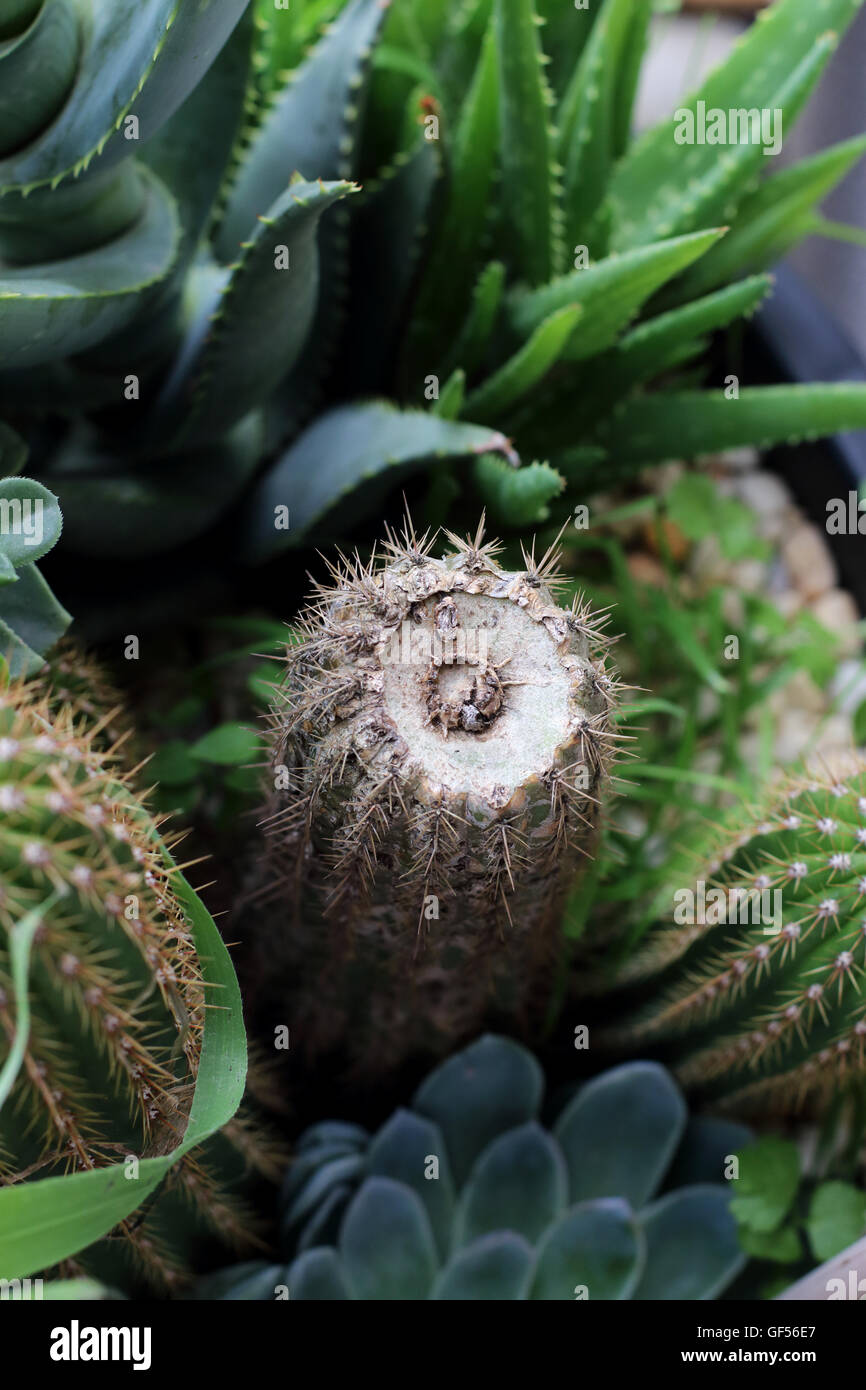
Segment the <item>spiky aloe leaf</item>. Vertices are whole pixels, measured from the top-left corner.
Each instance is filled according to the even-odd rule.
[[[620,132],[617,123],[620,118],[617,107],[623,50],[631,25],[638,22],[634,0],[604,0],[573,76],[563,97],[557,114],[559,157],[564,169],[563,183],[564,231],[566,248],[580,241],[589,246],[594,259],[599,259],[607,250],[607,217],[601,211],[614,161],[621,151],[617,148]]]
[[[866,137],[861,136],[838,144],[765,179],[755,191],[742,200],[732,225],[723,242],[709,251],[701,263],[689,268],[668,293],[677,302],[684,302],[742,273],[744,269],[761,270],[775,263],[804,235],[811,222],[813,209],[845,176],[866,151]]]
[[[293,365],[303,346],[315,314],[318,283],[317,223],[332,204],[355,188],[344,182],[311,184],[294,181],[259,221],[250,241],[244,244],[240,257],[225,276],[215,276],[210,291],[210,310],[201,310],[161,396],[156,423],[157,437],[170,435],[172,446],[196,446],[216,439],[266,397]]]
[[[488,346],[502,302],[506,273],[502,262],[495,261],[489,263],[479,275],[474,287],[468,312],[453,349],[445,359],[449,367],[459,364],[469,373],[475,369]]]
[[[257,217],[263,216],[286,189],[293,174],[299,173],[306,179],[347,179],[354,173],[353,156],[366,63],[388,5],[380,0],[351,0],[290,82],[273,101],[252,140],[230,192],[216,243],[217,254],[225,261],[235,260],[239,246],[253,231]]]
[[[127,117],[135,116],[139,133],[131,138],[150,139],[174,113],[216,57],[246,7],[247,0],[208,0],[203,4],[191,4],[176,0],[92,0],[86,25],[77,9],[66,0],[48,0],[43,9],[46,25],[63,12],[74,24],[79,50],[74,82],[69,90],[62,60],[70,51],[70,35],[58,33],[51,51],[42,55],[41,90],[54,91],[58,106],[63,102],[63,120],[47,122],[43,129],[31,131],[27,143],[0,161],[0,188],[27,188],[54,181],[90,166],[97,158],[103,171],[130,155],[130,127],[121,129]],[[112,81],[104,82],[106,55],[111,54]],[[5,83],[4,90],[21,90]],[[14,49],[3,58],[14,59]]]
[[[695,143],[687,146],[675,141],[676,119],[669,120],[654,128],[632,148],[613,175],[610,192],[616,209],[613,245],[620,251],[731,216],[725,204],[735,205],[765,162],[760,142],[741,144],[727,150],[722,160],[715,145]],[[789,129],[836,45],[833,30],[840,34],[855,16],[863,0],[828,0],[820,5],[810,5],[801,0],[782,0],[761,13],[727,59],[683,107],[695,112],[700,99],[708,110],[782,110],[783,131]]]
[[[532,0],[494,0],[494,28],[499,75],[500,111],[500,157],[502,170],[504,225],[501,232],[508,237],[516,274],[531,285],[544,285],[555,271],[559,231],[556,218],[553,138],[551,124],[552,99],[544,75],[542,50],[537,30],[538,20]]]
[[[440,221],[414,311],[416,337],[424,343],[425,350],[438,352],[464,314],[467,299],[477,275],[483,232],[490,215],[489,201],[496,165],[498,135],[499,75],[492,23],[481,47],[476,70],[453,137],[446,205]]]
[[[736,399],[727,399],[721,391],[674,393],[636,398],[623,404],[598,431],[599,442],[608,450],[622,477],[648,463],[676,457],[692,457],[750,443],[765,448],[778,444],[819,438],[828,433],[866,428],[866,387],[852,382],[771,387],[744,388]]]
[[[523,338],[556,310],[569,305],[578,305],[581,310],[580,319],[564,354],[570,360],[581,360],[592,356],[610,346],[624,326],[632,320],[649,297],[661,286],[707,252],[723,234],[723,230],[713,229],[665,241],[607,258],[589,266],[553,280],[536,290],[514,292],[510,307],[510,317],[515,332]]]
[[[467,397],[464,410],[467,415],[482,422],[495,419],[533,390],[560,358],[571,339],[582,312],[581,305],[568,305],[555,311],[539,324],[522,347]]]
[[[473,476],[477,492],[493,518],[503,524],[516,527],[532,526],[549,519],[549,502],[562,493],[565,483],[562,475],[546,463],[536,462],[516,469],[504,459],[485,453],[474,465]]]
[[[272,468],[252,494],[243,522],[243,549],[249,558],[266,559],[297,543],[363,483],[381,479],[382,474],[403,473],[435,458],[460,458],[489,452],[513,457],[505,437],[475,424],[454,423],[420,411],[399,411],[381,401],[358,406],[343,406],[326,414],[310,427]],[[351,504],[352,516],[358,516],[360,504],[356,497]],[[279,519],[288,508],[289,530]]]
[[[36,269],[4,267],[0,273],[0,303],[3,312],[0,327],[0,366],[14,368],[36,365],[58,356],[79,353],[125,326],[142,308],[142,297],[161,283],[173,268],[179,245],[179,227],[174,200],[153,176],[147,175],[145,205],[138,221],[123,235],[106,245]]]

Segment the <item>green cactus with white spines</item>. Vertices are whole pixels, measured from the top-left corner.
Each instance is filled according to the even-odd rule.
[[[356,1125],[330,1121],[315,1124],[302,1135],[284,1184],[281,1206],[281,1246],[286,1265],[250,1263],[221,1271],[197,1286],[199,1299],[276,1300],[538,1300],[708,1299],[721,1295],[745,1263],[728,1203],[728,1161],[751,1137],[743,1125],[689,1117],[683,1097],[662,1066],[637,1061],[605,1072],[579,1089],[548,1129],[539,1121],[544,1085],[541,1069],[530,1053],[509,1039],[486,1035],[440,1065],[422,1083],[408,1108],[396,1110],[374,1135]]]
[[[694,855],[670,872],[655,902],[658,922],[607,981],[625,987],[652,985],[652,998],[607,1034],[609,1041],[632,1048],[662,1045],[683,1085],[727,1106],[786,1110],[830,1099],[866,1074],[866,1001],[862,989],[866,951],[866,768],[854,762],[836,777],[808,777],[780,793],[743,828],[742,816],[728,817],[727,833],[696,868]],[[696,901],[707,904],[702,920],[684,921],[680,909]]]
[[[145,810],[119,760],[119,742],[110,730],[118,710],[105,701],[107,687],[80,690],[88,666],[75,664],[56,676],[0,687],[0,1249],[0,1273],[7,1274],[3,1188],[169,1153],[181,1143],[189,1118],[200,1064],[206,991],[186,904],[157,821]],[[146,1220],[130,1217],[109,1237],[63,1261],[65,1271],[90,1271],[122,1286],[175,1290],[188,1278],[188,1261],[208,1230],[239,1249],[256,1246],[255,1221],[236,1189],[248,1164],[266,1167],[272,1158],[242,1115],[211,1140],[178,1160]]]
[[[733,405],[718,392],[644,391],[700,359],[706,335],[755,310],[771,285],[765,271],[797,238],[823,228],[813,209],[863,152],[863,140],[847,141],[776,175],[758,146],[678,146],[671,121],[633,142],[630,119],[651,8],[650,0],[607,0],[584,11],[563,0],[494,0],[473,6],[431,6],[424,0],[365,0],[283,9],[246,0],[24,0],[6,15],[0,70],[0,410],[30,445],[30,472],[61,495],[68,550],[100,557],[165,553],[178,572],[162,582],[172,596],[210,557],[189,561],[185,546],[210,534],[222,571],[238,556],[255,563],[324,531],[360,516],[367,480],[427,466],[433,458],[465,461],[473,486],[502,525],[532,525],[565,503],[561,495],[669,456],[859,427],[866,423],[866,394],[859,385],[748,388]],[[861,0],[779,0],[698,95],[710,105],[781,108],[789,129]],[[441,485],[440,512],[462,485],[456,470]],[[274,527],[274,506],[288,508],[290,525]]]

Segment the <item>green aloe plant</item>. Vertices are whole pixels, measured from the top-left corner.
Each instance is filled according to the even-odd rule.
[[[723,1121],[690,1119],[682,1096],[662,1066],[636,1061],[604,1073],[580,1088],[548,1130],[539,1121],[543,1092],[542,1071],[530,1053],[509,1039],[487,1035],[439,1066],[420,1086],[409,1109],[398,1109],[373,1136],[357,1125],[330,1121],[314,1125],[301,1136],[282,1191],[281,1238],[286,1265],[247,1264],[221,1271],[198,1285],[197,1297],[257,1300],[537,1300],[710,1299],[720,1295],[744,1265],[725,1180],[727,1162],[751,1137],[744,1127]]]
[[[72,618],[54,597],[35,563],[57,543],[62,529],[62,520],[56,496],[34,480],[13,475],[24,454],[22,442],[4,426],[0,426],[0,460],[9,463],[10,476],[0,478],[0,659],[12,676],[32,675],[42,666],[45,655],[66,630]]]
[[[194,1252],[208,1232],[239,1248],[255,1248],[254,1223],[238,1191],[247,1167],[269,1168],[273,1157],[247,1118],[235,1116],[247,1070],[238,986],[214,923],[176,866],[160,829],[119,764],[118,741],[109,731],[115,709],[94,710],[95,682],[79,695],[73,685],[87,670],[77,662],[71,676],[63,668],[35,680],[11,680],[0,688],[0,1279],[25,1277],[59,1264],[66,1273],[91,1273],[123,1288],[180,1288]],[[220,1009],[210,1008],[206,996],[219,989]]]
[[[28,439],[33,474],[61,497],[68,549],[97,557],[174,552],[209,533],[209,558],[261,560],[322,530],[337,531],[408,470],[437,461],[429,505],[443,516],[463,482],[449,460],[470,459],[473,483],[503,525],[533,523],[554,508],[564,488],[587,489],[671,454],[805,437],[866,424],[866,392],[857,384],[743,390],[738,399],[685,388],[679,373],[699,365],[706,335],[755,309],[770,287],[765,269],[799,237],[823,228],[813,208],[865,149],[857,138],[774,174],[759,144],[680,146],[672,120],[632,142],[631,113],[652,0],[607,0],[584,11],[557,0],[488,0],[457,6],[414,0],[354,0],[283,9],[238,0],[38,1],[16,5],[4,22],[0,116],[0,410]],[[788,131],[861,0],[778,0],[688,105],[780,109]],[[305,57],[322,20],[334,22]],[[333,407],[305,430],[316,407]]]

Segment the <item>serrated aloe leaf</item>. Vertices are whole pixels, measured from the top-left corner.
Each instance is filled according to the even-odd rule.
[[[165,418],[177,423],[172,445],[200,444],[219,438],[223,431],[261,402],[293,366],[308,334],[316,307],[318,280],[317,224],[320,217],[332,204],[354,189],[347,183],[313,184],[295,182],[260,220],[250,242],[246,244],[237,263],[230,268],[205,337],[194,324],[195,351],[181,350],[183,372],[175,373],[160,405],[164,417],[156,426],[162,436],[170,427]]]
[[[145,208],[140,218],[124,235],[95,250],[40,267],[0,268],[0,367],[16,368],[37,365],[59,355],[75,355],[123,328],[142,307],[146,295],[170,273],[177,254],[179,227],[173,198],[154,177],[149,175]]]
[[[752,1141],[753,1135],[747,1126],[720,1117],[689,1117],[679,1148],[666,1178],[666,1185],[672,1189],[699,1183],[717,1183],[727,1180],[729,1160]]]
[[[251,8],[241,18],[210,69],[155,138],[143,147],[142,158],[173,193],[178,203],[187,244],[187,253],[191,255],[208,222],[243,123],[245,106],[251,82],[256,31]]]
[[[507,1039],[485,1035],[470,1047],[440,1065],[424,1081],[413,1098],[413,1109],[436,1122],[445,1139],[455,1180],[459,1188],[465,1182],[476,1160],[489,1143],[504,1131],[524,1124],[536,1117],[543,1089],[543,1076],[537,1062],[525,1049]]]
[[[150,139],[176,110],[210,67],[244,10],[248,0],[208,0],[203,4],[180,3],[176,0],[91,0],[86,25],[79,17],[80,49],[76,78],[63,109],[63,119],[51,123],[42,134],[0,162],[0,187],[29,187],[86,168],[98,157],[101,168],[108,168],[133,153],[126,117],[135,116],[140,141]],[[107,67],[111,73],[111,82],[104,81]]]
[[[71,0],[54,0],[54,3],[44,4],[31,24],[22,32],[7,42],[0,51],[0,158],[4,158],[28,143],[53,121],[62,107],[75,80],[80,42],[79,15]]]
[[[391,1118],[377,1133],[370,1146],[367,1156],[367,1172],[371,1175],[391,1178],[414,1190],[425,1206],[441,1259],[447,1255],[450,1241],[455,1197],[447,1152],[441,1133],[435,1123],[405,1110],[397,1110]],[[437,1160],[435,1173],[430,1164],[431,1157]]]
[[[351,295],[344,350],[345,372],[349,394],[362,396],[374,392],[383,378],[391,376],[400,331],[405,321],[408,296],[426,237],[435,190],[441,169],[436,143],[422,139],[410,154],[401,154],[374,187],[367,186],[352,213]]]
[[[59,538],[63,524],[57,497],[42,485],[28,478],[15,477],[0,480],[0,555],[15,568],[36,562],[54,546]]]
[[[505,437],[477,425],[443,420],[423,411],[398,411],[385,402],[372,402],[358,406],[346,405],[331,411],[318,419],[275,464],[254,490],[242,519],[244,554],[251,560],[262,561],[301,541],[338,503],[351,501],[351,515],[355,519],[360,515],[359,500],[352,496],[362,483],[377,479],[386,485],[397,475],[438,457],[457,458],[487,452],[512,453]],[[288,507],[288,529],[275,529],[275,518],[283,518]]]
[[[456,1243],[465,1245],[479,1237],[500,1230],[511,1230],[534,1242],[564,1208],[567,1197],[567,1174],[562,1154],[557,1145],[535,1120],[497,1136],[480,1154],[463,1189],[456,1222]]]
[[[563,168],[563,204],[566,247],[581,242],[588,245],[594,258],[604,255],[606,247],[593,220],[604,198],[615,156],[616,104],[621,57],[628,28],[634,17],[634,0],[604,0],[587,43],[560,105],[558,115],[558,155]]]
[[[561,277],[534,291],[519,291],[511,297],[510,316],[514,331],[523,339],[555,311],[568,305],[578,305],[583,312],[564,354],[570,360],[583,360],[609,347],[650,296],[666,282],[708,251],[723,234],[718,228],[668,240],[610,257]]]
[[[496,163],[499,130],[498,115],[499,98],[497,57],[491,25],[485,36],[470,89],[463,104],[453,139],[447,202],[436,232],[435,241],[414,310],[418,334],[429,344],[432,331],[437,355],[443,341],[447,341],[465,311],[465,304],[475,279],[483,233],[489,214],[489,199]]]
[[[476,488],[493,518],[503,524],[521,528],[545,521],[549,515],[548,503],[563,491],[564,481],[561,475],[547,463],[535,462],[516,469],[505,460],[495,456],[485,454],[475,462],[473,473]]]
[[[252,233],[257,217],[263,215],[283,195],[294,172],[300,172],[305,179],[342,179],[354,173],[353,153],[359,124],[364,72],[387,8],[380,0],[351,0],[284,90],[275,97],[242,162],[227,201],[224,216],[215,245],[222,260],[233,260],[240,244]]]
[[[659,1187],[683,1132],[687,1111],[683,1098],[667,1072],[656,1063],[638,1062],[618,1066],[584,1085],[559,1118],[553,1131],[564,1153],[569,1175],[570,1200],[579,1202],[600,1197],[621,1196],[637,1211]]]
[[[260,461],[262,436],[261,419],[254,411],[225,435],[218,443],[145,466],[102,453],[88,436],[72,436],[52,461],[50,479],[59,496],[66,526],[65,542],[69,551],[100,556],[134,556],[165,551],[199,537],[240,496]]]
[[[646,1241],[646,1261],[640,1281],[631,1297],[640,1300],[709,1300],[719,1296],[745,1265],[747,1257],[737,1239],[736,1223],[729,1209],[729,1194],[722,1186],[698,1185],[668,1194],[640,1213],[640,1221]]]
[[[492,421],[530,392],[558,360],[570,341],[582,311],[580,305],[567,305],[553,313],[534,329],[527,341],[515,354],[468,396],[463,410],[466,415],[481,422]]]
[[[448,356],[446,370],[459,365],[469,374],[477,367],[489,343],[502,301],[505,279],[505,266],[500,262],[491,262],[481,272],[474,287],[468,314],[452,351]]]
[[[334,1250],[326,1247],[307,1251],[294,1261],[288,1270],[286,1280],[290,1299],[297,1301],[346,1301],[352,1298],[346,1274]]]
[[[753,277],[648,320],[626,333],[615,347],[575,367],[559,381],[548,399],[540,394],[529,402],[525,417],[516,421],[513,432],[522,439],[524,430],[530,428],[534,448],[553,451],[595,426],[634,388],[685,362],[701,351],[704,343],[695,335],[705,335],[754,312],[771,287],[770,276]]]
[[[576,7],[573,0],[537,0],[537,11],[544,24],[541,34],[544,49],[550,60],[546,75],[554,92],[560,97],[572,76],[588,40],[594,23],[599,13],[598,5],[589,4],[581,9]]]
[[[546,1232],[537,1252],[535,1273],[529,1295],[530,1299],[547,1301],[602,1300],[623,1300],[631,1297],[640,1277],[644,1259],[644,1241],[637,1221],[626,1200],[610,1198],[579,1204],[562,1217]]]
[[[196,1301],[222,1300],[227,1301],[270,1301],[274,1299],[276,1290],[281,1286],[288,1287],[289,1269],[285,1266],[256,1261],[249,1261],[216,1272],[198,1282],[195,1289]]]
[[[363,1185],[346,1212],[339,1241],[339,1254],[354,1297],[367,1301],[396,1300],[424,1300],[428,1298],[438,1267],[434,1240],[426,1210],[416,1193],[402,1184],[386,1178],[371,1177]]]
[[[500,112],[500,156],[502,172],[502,194],[506,220],[502,230],[508,236],[516,274],[533,286],[546,283],[554,272],[556,237],[554,193],[554,155],[550,116],[551,97],[544,76],[542,52],[533,0],[494,0],[494,26],[499,74]]]
[[[4,478],[18,474],[26,461],[27,455],[27,446],[18,434],[11,427],[0,421],[0,477]]]
[[[866,428],[866,386],[852,383],[814,384],[742,389],[737,399],[727,399],[721,391],[670,393],[642,397],[626,402],[598,431],[598,440],[627,471],[671,458],[689,458],[747,444],[765,448],[778,444],[815,439],[839,432]]]
[[[455,1254],[437,1278],[431,1297],[440,1301],[512,1301],[524,1299],[533,1267],[533,1251],[527,1241],[511,1231],[501,1231],[481,1237]]]
[[[670,291],[672,299],[682,302],[728,281],[745,270],[759,270],[772,266],[810,229],[809,218],[813,207],[830,192],[866,152],[866,137],[861,136],[838,144],[765,179],[756,190],[742,201],[733,224],[722,242],[710,250],[702,261],[690,268]]]
[[[654,128],[632,148],[613,175],[611,190],[617,212],[614,245],[621,250],[713,220],[719,213],[705,213],[705,206],[719,206],[719,199],[741,196],[763,157],[760,146],[734,145],[725,150],[725,162],[719,159],[719,146],[705,144],[681,145],[674,140],[677,122],[675,118]],[[696,112],[699,99],[707,110],[782,111],[783,135],[789,128],[832,51],[833,41],[825,38],[831,30],[841,34],[855,15],[862,0],[828,0],[820,5],[805,5],[802,0],[783,0],[763,12],[727,58],[683,107]],[[753,167],[747,157],[758,152]]]
[[[0,656],[6,661],[13,676],[31,675],[42,667],[46,653],[63,635],[72,621],[71,615],[60,605],[36,567],[31,564],[16,569],[17,582],[0,586]]]
[[[123,1162],[81,1173],[20,1183],[0,1189],[0,1278],[23,1278],[75,1254],[102,1237],[144,1201],[168,1173],[175,1162],[226,1124],[240,1104],[246,1077],[246,1039],[239,988],[227,951],[214,922],[166,852],[167,867],[172,868],[172,885],[190,921],[195,949],[201,963],[204,988],[219,994],[220,1008],[206,1010],[201,1060],[187,1128],[177,1147],[168,1154],[141,1159],[136,1183],[123,1180]],[[22,578],[5,593],[21,588]]]
[[[654,7],[653,0],[633,0],[632,17],[625,34],[620,57],[616,94],[614,100],[613,135],[613,149],[617,160],[622,157],[629,145],[633,111],[641,75],[643,61],[649,40],[650,22]]]

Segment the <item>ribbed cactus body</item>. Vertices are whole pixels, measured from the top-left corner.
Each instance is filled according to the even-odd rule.
[[[0,1109],[0,1183],[30,1181],[168,1153],[178,1146],[187,1126],[201,1053],[205,990],[187,914],[174,891],[160,827],[137,798],[108,729],[117,710],[98,713],[102,691],[93,699],[80,690],[80,673],[70,668],[50,679],[0,687],[0,1068],[25,1039],[13,1089]],[[215,1157],[226,1158],[229,1138],[220,1135],[176,1164],[160,1195],[154,1221],[131,1218],[117,1232],[64,1267],[95,1271],[129,1283],[130,1270],[151,1287],[172,1288],[182,1282],[188,1255],[209,1225],[243,1249],[250,1225],[211,1168]],[[15,982],[23,952],[30,1026]],[[255,1148],[240,1121],[238,1147]],[[233,1157],[226,1170],[234,1179],[245,1165]]]
[[[628,985],[655,980],[652,1000],[615,1032],[615,1040],[631,1047],[666,1042],[678,1060],[675,1071],[682,1083],[733,1105],[785,1109],[831,1096],[866,1070],[866,999],[862,991],[866,930],[866,766],[853,763],[844,776],[799,782],[757,814],[749,827],[721,841],[697,872],[670,878],[657,902],[665,916],[618,973],[617,983]]]
[[[408,532],[402,543],[391,538],[384,564],[341,566],[303,618],[303,641],[287,651],[285,674],[273,712],[270,750],[275,791],[266,812],[268,882],[276,930],[303,985],[290,1010],[302,1042],[314,1046],[351,1027],[353,1055],[379,1065],[414,1048],[433,1049],[471,1030],[491,1003],[518,1014],[527,1008],[556,955],[561,897],[591,847],[613,738],[609,720],[615,685],[598,654],[598,625],[578,603],[569,612],[556,606],[549,587],[552,556],[519,572],[504,572],[479,534],[438,560]]]

